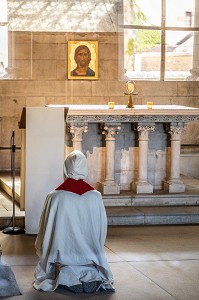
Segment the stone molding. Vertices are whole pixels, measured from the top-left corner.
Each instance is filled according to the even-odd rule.
[[[125,115],[68,115],[66,119],[67,124],[68,123],[74,122],[83,123],[85,122],[90,123],[107,123],[109,122],[114,123],[112,122],[119,123],[137,123],[141,122],[146,123],[152,123],[156,122],[167,123],[177,122],[186,123],[194,121],[198,119],[198,115],[153,115],[149,116],[149,115],[145,116]]]

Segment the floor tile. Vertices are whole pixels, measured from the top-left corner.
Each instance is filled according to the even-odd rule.
[[[184,300],[199,300],[199,284],[198,286],[199,278],[199,261],[193,260],[188,260],[184,261],[164,261],[156,262],[130,263],[144,275],[149,278],[160,287],[167,292],[177,299]]]
[[[186,226],[165,226],[127,227],[121,227],[116,230],[109,228],[109,238],[106,243],[107,247],[117,254],[120,258],[126,261],[133,261],[168,260],[191,259],[199,259],[199,226],[189,226],[189,230],[188,232],[185,230]],[[128,242],[126,242],[127,236],[128,234]]]

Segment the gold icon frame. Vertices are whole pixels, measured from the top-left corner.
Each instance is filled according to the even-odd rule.
[[[81,80],[97,80],[98,78],[98,41],[68,41],[68,79]],[[82,46],[80,45],[84,45],[88,47],[91,53],[91,60],[88,67],[94,71],[94,75],[90,76],[86,75],[85,76],[79,75],[74,76],[72,73],[72,72],[76,67],[77,65],[74,59],[74,54],[77,47]]]

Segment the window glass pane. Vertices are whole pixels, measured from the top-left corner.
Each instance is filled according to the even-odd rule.
[[[7,67],[8,65],[8,30],[7,26],[0,26],[0,39],[2,42],[0,44],[0,61],[3,61],[4,62],[4,66]]]
[[[168,31],[166,32],[166,36],[165,69],[165,79],[168,80],[186,80],[189,75],[190,77],[190,70],[192,69],[193,51],[193,45],[194,33],[190,31]]]
[[[3,23],[3,22],[7,22],[7,0],[0,0],[0,22]]]
[[[161,1],[159,0],[124,0],[124,25],[149,25],[160,26],[161,24]]]
[[[126,74],[129,78],[142,79],[160,79],[160,72],[161,50],[161,46],[160,44],[161,40],[160,36],[161,32],[157,30],[145,30],[139,29],[141,30],[124,30],[125,41],[124,48],[124,55],[125,69],[127,70]]]
[[[193,27],[194,25],[194,21],[195,1],[199,1],[197,0],[175,0],[175,6],[173,0],[167,0],[166,3],[166,26],[181,27]]]

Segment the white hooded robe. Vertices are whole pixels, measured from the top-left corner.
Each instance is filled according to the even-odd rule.
[[[39,230],[35,245],[37,254],[40,259],[35,271],[35,281],[33,285],[36,289],[40,289],[46,291],[54,291],[59,284],[69,286],[81,284],[82,282],[101,281],[101,287],[104,289],[112,289],[113,277],[105,256],[104,247],[107,231],[107,218],[101,194],[97,191],[93,189],[79,195],[73,192],[64,190],[55,190],[48,194],[45,202],[40,221]],[[65,177],[77,180],[85,179],[87,175],[86,157],[79,151],[73,151],[68,157],[65,162],[64,169]]]

